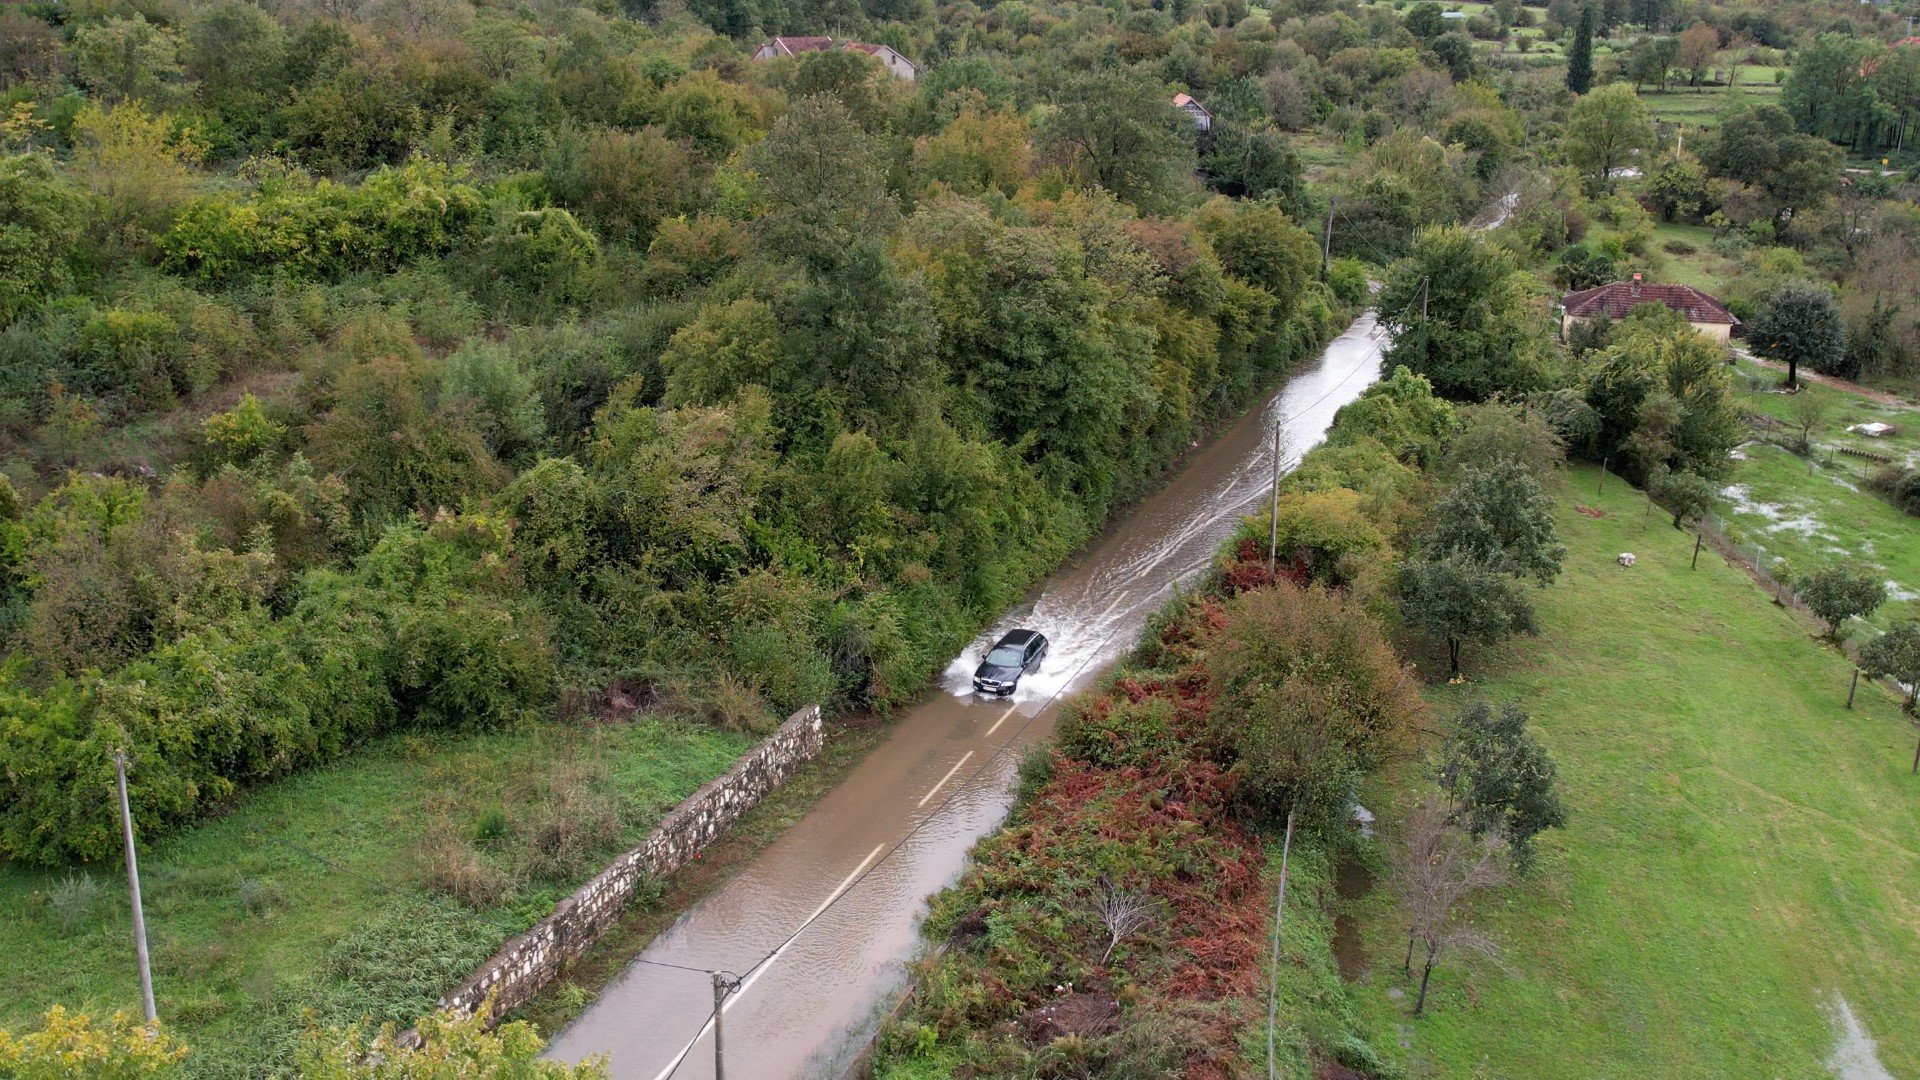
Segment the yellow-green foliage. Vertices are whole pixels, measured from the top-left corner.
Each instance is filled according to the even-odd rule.
[[[115,1012],[105,1023],[97,1026],[84,1013],[73,1013],[56,1004],[47,1012],[43,1028],[17,1037],[0,1029],[0,1074],[18,1080],[66,1080],[77,1077],[109,1080],[176,1075],[188,1048],[183,1042],[157,1025],[150,1029],[125,1012]]]

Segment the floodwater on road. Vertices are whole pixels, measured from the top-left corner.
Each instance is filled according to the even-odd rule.
[[[743,977],[723,1010],[723,1034],[727,1074],[752,1080],[837,1075],[877,1021],[877,1010],[903,986],[927,897],[958,878],[970,846],[1004,820],[1021,750],[1049,734],[1059,703],[1127,651],[1144,622],[1178,587],[1201,573],[1244,514],[1257,510],[1270,489],[1272,420],[1281,418],[1285,467],[1321,441],[1335,412],[1378,379],[1384,336],[1369,311],[1329,345],[1318,362],[1189,458],[1158,491],[1119,516],[1080,557],[1048,578],[1029,600],[980,637],[945,671],[941,689],[899,718],[895,732],[816,806],[719,891],[701,901],[654,941],[548,1049],[548,1056],[571,1061],[606,1053],[617,1078],[705,1080],[714,1074],[712,969]],[[987,699],[971,692],[970,673],[988,644],[1015,625],[1038,629],[1053,643],[1045,662],[1009,699]]]

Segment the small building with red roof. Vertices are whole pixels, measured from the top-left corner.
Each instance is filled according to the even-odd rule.
[[[1638,273],[1630,280],[1567,293],[1559,301],[1562,317],[1562,335],[1567,335],[1575,323],[1601,318],[1617,321],[1642,304],[1659,303],[1677,312],[1696,330],[1716,341],[1726,342],[1740,330],[1741,322],[1721,302],[1700,290],[1688,285],[1645,283]]]
[[[829,36],[778,36],[761,45],[753,54],[754,60],[769,60],[781,57],[797,57],[800,53],[841,49],[862,52],[879,60],[889,73],[911,82],[916,80],[918,67],[891,47],[881,44],[836,40]]]
[[[1172,104],[1188,116],[1198,130],[1204,132],[1210,130],[1211,122],[1211,113],[1198,101],[1186,93],[1177,93],[1172,99]]]

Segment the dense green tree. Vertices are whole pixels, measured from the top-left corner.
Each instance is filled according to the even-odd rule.
[[[1843,367],[1846,356],[1844,321],[1830,290],[1821,284],[1809,281],[1794,281],[1786,284],[1773,295],[1748,329],[1748,339],[1753,350],[1758,355],[1788,364],[1787,387],[1797,387],[1799,367],[1804,364],[1817,371],[1830,372]]]
[[[1501,458],[1467,470],[1440,500],[1433,513],[1433,526],[1421,544],[1424,551],[1441,556],[1459,556],[1477,565],[1500,568],[1517,577],[1531,577],[1544,586],[1557,576],[1567,553],[1553,522],[1552,502],[1524,463],[1508,458]]]
[[[1706,514],[1713,506],[1717,491],[1707,479],[1694,472],[1660,469],[1649,480],[1648,493],[1673,514],[1673,528],[1680,529],[1690,520],[1697,520]]]
[[[1611,83],[1583,96],[1570,111],[1561,146],[1569,162],[1587,176],[1589,185],[1595,191],[1611,190],[1616,170],[1626,167],[1636,153],[1652,144],[1653,134],[1646,108],[1632,87],[1623,83]]]
[[[85,198],[55,174],[48,161],[37,154],[0,158],[0,326],[10,322],[72,283]]]
[[[1673,68],[1679,57],[1680,45],[1677,39],[1670,37],[1657,37],[1640,40],[1631,50],[1625,69],[1636,88],[1649,84],[1664,93],[1671,83]]]
[[[1566,815],[1555,788],[1555,766],[1550,754],[1529,733],[1527,713],[1510,703],[1502,703],[1497,710],[1485,701],[1469,705],[1455,720],[1442,747],[1438,772],[1441,784],[1460,811],[1472,835],[1500,834],[1506,841],[1517,869],[1524,873],[1534,862],[1533,840],[1541,831],[1565,825]]]
[[[1498,393],[1523,393],[1541,385],[1545,377],[1545,346],[1537,319],[1529,309],[1527,278],[1505,250],[1461,228],[1448,226],[1422,231],[1410,255],[1391,266],[1377,300],[1380,320],[1394,335],[1384,362],[1404,366],[1429,379],[1437,393],[1452,398],[1481,401]]]
[[[178,101],[189,89],[181,57],[184,43],[179,32],[150,22],[138,12],[80,28],[75,32],[73,47],[77,75],[89,88],[109,102],[136,99],[157,107]]]
[[[1064,87],[1052,113],[1041,126],[1044,142],[1081,184],[1095,185],[1144,210],[1159,211],[1173,207],[1194,165],[1192,123],[1172,105],[1165,89],[1141,73],[1116,68],[1079,77]]]
[[[1576,95],[1584,95],[1592,88],[1593,76],[1593,44],[1596,17],[1593,2],[1581,5],[1578,23],[1568,55],[1568,62],[1565,80],[1566,88]]]
[[[1828,638],[1835,641],[1844,636],[1845,625],[1851,618],[1865,618],[1887,600],[1888,592],[1882,575],[1849,562],[1828,564],[1797,579],[1794,584],[1795,593],[1812,611],[1828,624]]]
[[[1401,567],[1398,597],[1402,615],[1409,624],[1447,642],[1450,678],[1461,678],[1460,657],[1463,643],[1496,644],[1517,634],[1538,632],[1534,610],[1521,585],[1501,567],[1482,564],[1463,554],[1411,559]]]
[[[798,100],[750,152],[749,161],[766,189],[769,211],[755,223],[773,253],[822,268],[835,267],[856,244],[883,233],[897,217],[897,207],[886,187],[879,146],[838,99],[824,96]]]
[[[1909,689],[1905,706],[1911,714],[1920,702],[1920,620],[1908,619],[1895,624],[1886,632],[1864,645],[1861,650],[1861,668],[1871,677],[1889,677],[1907,685]]]

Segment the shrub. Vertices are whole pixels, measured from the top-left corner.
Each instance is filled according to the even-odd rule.
[[[1844,636],[1844,627],[1849,619],[1868,616],[1888,598],[1887,588],[1880,576],[1848,561],[1823,567],[1798,579],[1793,585],[1800,599],[1829,626],[1828,637],[1834,641]]]
[[[1359,304],[1366,300],[1369,294],[1367,266],[1359,260],[1349,257],[1332,260],[1329,268],[1328,282],[1336,299],[1347,305]]]
[[[1414,681],[1368,615],[1352,600],[1317,587],[1304,589],[1284,584],[1238,596],[1228,605],[1226,623],[1208,653],[1209,684],[1217,696],[1216,715],[1232,739],[1249,800],[1263,813],[1277,814],[1294,805],[1328,819],[1344,813],[1358,777],[1409,746],[1423,709]]]
[[[43,1028],[17,1037],[0,1029],[0,1073],[18,1080],[62,1080],[69,1077],[84,1076],[122,1080],[130,1078],[169,1075],[188,1053],[186,1045],[163,1028],[151,1028],[126,1012],[116,1012],[98,1028],[87,1015],[69,1012],[57,1004],[47,1012]]]
[[[100,880],[85,872],[68,872],[48,891],[47,900],[59,924],[61,936],[70,936],[91,921],[103,891]]]

